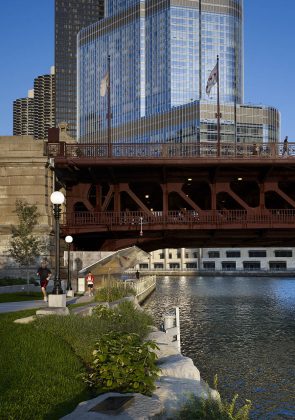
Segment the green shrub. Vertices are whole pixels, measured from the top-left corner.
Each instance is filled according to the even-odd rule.
[[[150,327],[155,324],[154,323],[152,316],[142,310],[137,309],[132,302],[125,301],[120,303],[119,305],[113,308],[106,308],[102,306],[98,306],[94,308],[92,314],[100,320],[101,324],[101,328],[106,332],[111,331],[123,333],[134,333],[139,335],[141,339],[147,336],[150,331]]]
[[[66,317],[57,316],[55,315],[37,318],[34,325],[44,331],[57,335],[63,340],[67,342],[79,357],[87,364],[92,363],[92,353],[95,343],[100,336],[111,331],[123,333],[135,333],[139,335],[141,339],[145,338],[148,334],[153,321],[151,316],[141,310],[137,310],[131,302],[124,302],[113,310],[106,308],[100,305],[93,312],[94,316],[89,316],[83,317],[72,314]]]
[[[130,392],[138,392],[149,396],[155,388],[154,382],[158,375],[159,368],[155,364],[157,356],[152,350],[157,348],[156,344],[152,341],[141,342],[139,335],[135,334],[124,334],[116,332],[112,332],[104,335],[97,341],[93,353],[94,359],[92,363],[90,373],[84,376],[84,380],[92,387],[96,389],[99,393],[113,391],[125,393]]]
[[[176,415],[175,419],[178,420],[248,420],[251,407],[251,401],[247,400],[242,408],[236,409],[236,402],[239,394],[235,394],[230,403],[221,400],[223,399],[214,399],[208,391],[209,396],[207,399],[203,398],[199,398],[192,394],[187,401]],[[217,390],[217,374],[214,379],[214,389]]]
[[[95,301],[100,302],[112,302],[124,298],[122,297],[133,296],[137,295],[135,291],[130,285],[126,284],[119,284],[116,286],[102,288],[97,290],[95,296]]]

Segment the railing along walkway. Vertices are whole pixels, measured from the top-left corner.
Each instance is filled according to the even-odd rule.
[[[238,144],[221,142],[219,148],[216,142],[186,143],[139,143],[103,144],[86,144],[82,143],[72,144],[68,144],[63,141],[58,143],[47,143],[46,154],[50,157],[82,159],[96,158],[113,159],[168,159],[205,158],[242,159],[249,158],[254,159],[295,158],[295,143],[289,143],[287,152],[284,153],[284,147],[283,143],[265,143],[261,144],[239,143]]]
[[[165,215],[161,211],[146,213],[138,211],[112,212],[76,212],[69,215],[65,215],[62,222],[64,225],[79,226],[100,225],[123,230],[128,227],[128,229],[138,229],[141,225],[143,228],[155,225],[167,226],[168,225],[187,225],[191,228],[203,227],[211,225],[216,225],[220,226],[225,225],[254,225],[261,226],[265,225],[273,227],[277,225],[294,225],[295,221],[295,209],[257,210],[253,211],[239,210],[210,210],[196,211],[192,210],[184,211],[170,211]]]

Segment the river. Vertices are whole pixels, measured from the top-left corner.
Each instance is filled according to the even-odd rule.
[[[171,305],[180,307],[181,348],[182,354],[191,358],[200,371],[202,378],[212,385],[214,375],[218,374],[218,387],[222,396],[229,400],[235,392],[239,394],[238,402],[243,403],[245,399],[251,399],[253,406],[251,419],[295,419],[295,279],[289,278],[229,277],[158,277],[156,290],[143,306],[151,312],[159,325],[163,315]]]

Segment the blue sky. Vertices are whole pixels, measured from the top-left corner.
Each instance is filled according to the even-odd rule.
[[[245,102],[249,103],[271,105],[281,110],[281,137],[288,135],[290,141],[295,141],[295,87],[294,80],[295,58],[295,48],[294,44],[295,36],[295,0],[244,0],[244,5],[245,91]],[[36,76],[49,73],[50,66],[54,64],[54,0],[11,0],[1,1],[0,10],[0,55],[1,59],[0,70],[0,135],[12,135],[12,104],[14,99],[27,96],[27,90],[33,87],[33,80]]]

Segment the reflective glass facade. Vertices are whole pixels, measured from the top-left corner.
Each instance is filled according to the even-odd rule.
[[[84,142],[106,142],[108,138],[108,95],[100,96],[100,83],[108,69],[108,56],[110,56],[110,97],[112,137],[112,142],[144,142],[189,141],[216,140],[216,135],[203,135],[205,125],[216,130],[215,110],[203,121],[203,110],[212,104],[212,112],[216,106],[217,88],[215,84],[208,97],[205,90],[209,74],[214,67],[218,56],[220,65],[220,102],[232,106],[230,120],[222,119],[221,123],[226,133],[232,138],[238,134],[234,104],[243,104],[243,0],[106,0],[105,5],[105,19],[82,30],[78,35],[78,111],[79,141]],[[267,126],[271,125],[277,136],[279,128],[279,115],[274,115],[272,121],[260,121],[261,134],[272,130]]]
[[[69,133],[72,137],[76,138],[76,93],[77,95],[76,82],[77,75],[76,68],[76,37],[79,30],[103,18],[104,8],[104,4],[103,0],[55,0],[55,60],[56,82],[56,101],[55,105],[56,119],[56,123],[65,122],[69,123]]]

